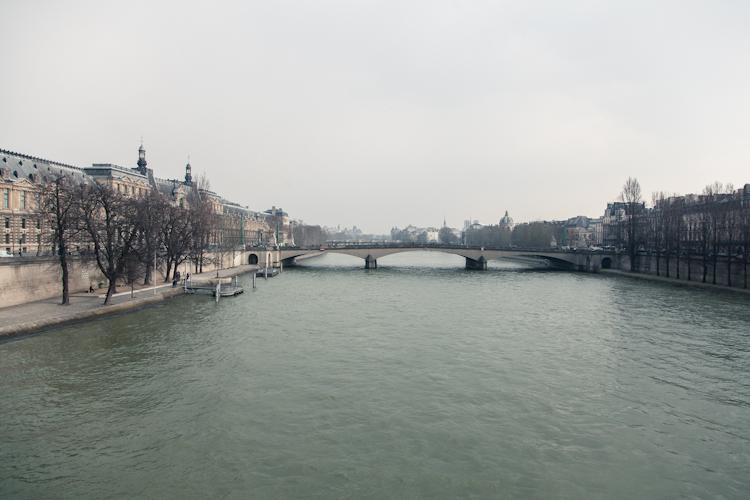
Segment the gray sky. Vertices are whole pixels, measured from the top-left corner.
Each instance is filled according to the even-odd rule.
[[[134,168],[142,133],[149,165],[159,177],[182,178],[188,154],[195,174],[205,171],[218,194],[259,211],[274,205],[311,224],[357,226],[369,232],[387,233],[393,225],[440,226],[445,215],[450,226],[459,226],[471,216],[483,223],[496,223],[507,208],[516,221],[601,215],[629,175],[638,178],[648,199],[652,191],[697,192],[714,180],[742,185],[750,180],[750,1],[505,2],[391,1],[158,2],[10,1],[0,1],[0,148],[81,166],[106,162]]]

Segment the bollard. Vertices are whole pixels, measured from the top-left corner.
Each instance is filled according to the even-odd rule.
[[[264,271],[264,279],[266,279],[267,281],[268,268],[265,268]]]
[[[253,284],[253,288],[256,288],[256,272],[254,272],[253,275],[252,280]]]
[[[218,303],[220,294],[221,284],[219,281],[216,285],[216,303]]]
[[[283,263],[279,262],[281,263],[278,265],[280,265],[279,270],[280,273],[283,272]]]

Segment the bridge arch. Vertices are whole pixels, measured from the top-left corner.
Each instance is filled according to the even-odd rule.
[[[614,265],[612,253],[595,252],[583,250],[563,250],[548,248],[527,248],[505,247],[492,248],[478,247],[469,247],[461,245],[431,245],[377,244],[373,245],[355,245],[315,248],[284,247],[266,252],[266,257],[270,257],[272,265],[291,265],[299,258],[308,258],[327,253],[343,254],[364,259],[366,269],[377,269],[377,259],[397,253],[419,251],[435,251],[457,255],[466,258],[466,269],[486,270],[488,260],[509,257],[525,257],[547,262],[551,266],[563,269],[594,272],[602,268],[610,268]]]

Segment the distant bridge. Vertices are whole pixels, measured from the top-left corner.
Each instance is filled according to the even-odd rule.
[[[480,247],[458,245],[412,244],[372,244],[370,245],[341,245],[329,247],[302,247],[256,248],[250,247],[246,248],[247,263],[277,267],[294,265],[298,258],[308,258],[329,253],[345,254],[361,258],[365,261],[365,269],[377,269],[377,259],[397,253],[420,251],[434,251],[458,255],[466,258],[466,269],[486,270],[488,260],[511,257],[524,257],[538,259],[553,267],[570,270],[592,272],[602,269],[619,267],[618,256],[614,251],[568,250],[548,248]]]

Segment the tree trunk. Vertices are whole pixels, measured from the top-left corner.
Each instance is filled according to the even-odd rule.
[[[716,285],[716,277],[717,269],[718,257],[715,253],[714,256],[712,260],[712,283]]]
[[[69,273],[68,266],[67,257],[61,249],[60,261],[62,272],[62,305],[66,306],[70,305],[69,290]]]
[[[109,305],[112,297],[116,291],[116,280],[114,279],[110,279],[109,282],[107,293],[105,299],[104,305]]]
[[[731,279],[731,251],[730,251],[728,252],[727,253],[727,284],[730,288],[732,286]]]
[[[143,285],[149,285],[151,280],[150,281],[152,270],[152,263],[149,263],[145,265],[145,273],[144,281]],[[154,278],[155,280],[155,275]]]

